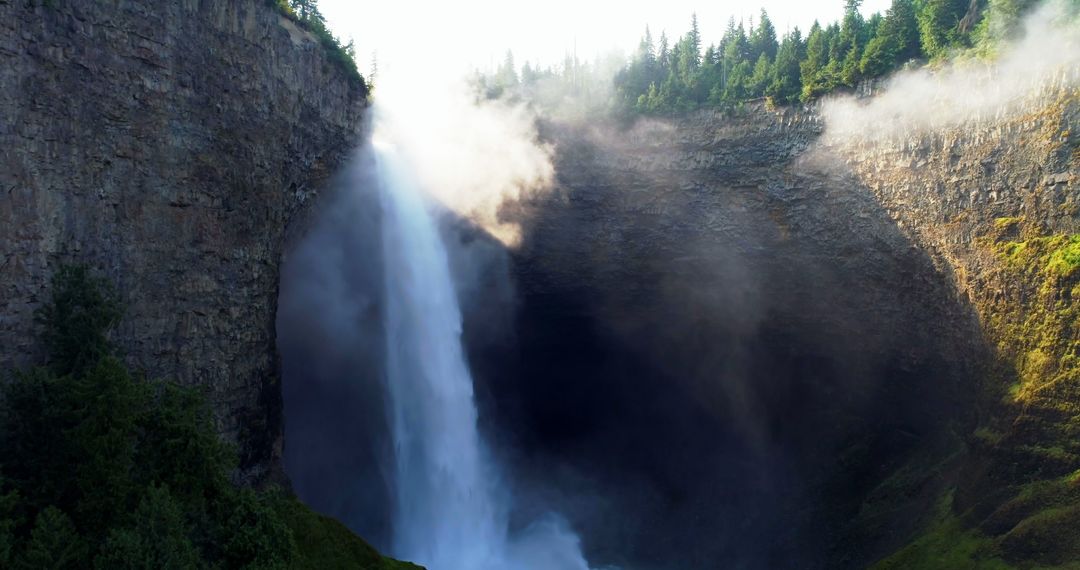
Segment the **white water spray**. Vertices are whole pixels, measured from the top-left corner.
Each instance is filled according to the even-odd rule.
[[[423,564],[430,570],[588,570],[577,537],[553,516],[512,535],[508,530],[509,499],[499,483],[499,474],[479,435],[472,383],[461,345],[461,315],[450,275],[447,254],[418,185],[403,157],[386,145],[377,145],[376,152],[383,214],[382,235],[384,245],[386,300],[385,316],[387,368],[391,426],[395,456],[394,556]]]

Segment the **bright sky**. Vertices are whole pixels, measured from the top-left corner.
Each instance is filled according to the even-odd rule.
[[[512,49],[518,64],[528,61],[556,65],[575,47],[582,60],[617,49],[627,54],[638,42],[647,23],[657,39],[664,29],[673,39],[687,30],[691,13],[696,12],[705,44],[718,41],[730,15],[746,19],[756,16],[764,6],[780,34],[797,25],[805,33],[815,19],[826,22],[841,18],[844,0],[647,0],[530,0],[522,3],[509,0],[386,0],[375,2],[356,0],[320,0],[319,5],[333,31],[345,40],[353,38],[357,49],[357,61],[362,73],[367,74],[373,52],[377,51],[380,69],[422,65],[460,68],[455,71],[492,67],[500,62],[507,49]],[[862,13],[885,12],[890,0],[864,0]]]

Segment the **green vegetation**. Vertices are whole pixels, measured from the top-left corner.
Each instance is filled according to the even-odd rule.
[[[130,373],[118,357],[108,335],[122,314],[116,295],[106,281],[92,276],[86,267],[64,267],[54,275],[51,300],[37,313],[48,355],[47,366],[17,373],[0,394],[0,568],[141,569],[232,568],[408,568],[383,558],[337,522],[316,514],[279,490],[258,491],[235,485],[230,478],[237,466],[235,452],[217,437],[207,403],[195,389],[168,382],[151,382]]]
[[[887,558],[872,566],[872,570],[913,569],[954,569],[959,570],[969,569],[990,570],[1012,568],[996,555],[992,539],[973,529],[967,529],[953,512],[953,494],[950,490],[939,502],[936,516],[923,534],[911,543]]]
[[[1014,361],[1020,384],[1012,395],[1017,402],[1029,403],[1045,392],[1054,392],[1059,406],[1066,406],[1061,411],[1075,415],[1080,413],[1080,407],[1069,398],[1060,398],[1062,392],[1080,389],[1080,345],[1075,328],[1080,321],[1080,307],[1074,301],[1080,294],[1080,279],[1077,271],[1080,266],[1080,235],[1027,236],[1021,240],[1000,241],[993,244],[993,249],[1002,263],[1002,270],[1011,278],[1030,284],[1033,294],[1015,303],[1006,303],[992,311],[988,324],[993,337],[999,339],[999,351]],[[998,219],[995,224],[998,231],[1007,231],[1021,222],[1015,219]]]
[[[864,80],[882,77],[911,62],[943,57],[972,45],[972,21],[978,14],[968,14],[968,0],[894,0],[887,13],[864,18],[859,11],[860,0],[846,0],[843,20],[823,26],[816,21],[805,37],[797,27],[779,39],[768,15],[763,9],[756,26],[730,20],[720,43],[706,46],[702,57],[696,18],[691,20],[691,29],[669,49],[664,35],[657,50],[648,29],[631,63],[616,77],[617,103],[623,111],[635,113],[660,113],[684,111],[704,106],[732,106],[764,96],[779,104],[810,100],[837,89],[851,89]],[[1024,10],[1016,10],[1012,18],[1018,18]]]
[[[317,0],[265,0],[268,4],[274,7],[282,14],[316,36],[326,52],[331,62],[345,72],[351,78],[367,88],[363,78],[359,73],[355,60],[355,53],[352,41],[344,44],[336,37],[332,33],[326,25],[325,19],[319,10]]]
[[[1015,568],[1060,569],[1076,568],[1080,555],[1080,473],[1073,473],[1063,477],[1029,483],[1016,488],[1013,495],[976,527],[964,523],[964,516],[955,512],[952,492],[946,493],[940,501],[936,515],[919,536],[905,547],[873,566],[874,570],[935,568],[1004,569]]]
[[[951,59],[991,58],[1001,45],[1017,36],[1024,18],[1033,10],[1040,0],[893,0],[886,12],[864,17],[860,11],[861,0],[844,0],[844,15],[840,21],[823,24],[817,21],[805,32],[797,27],[780,36],[766,10],[748,22],[730,20],[717,43],[707,43],[700,32],[696,15],[692,15],[688,32],[673,40],[664,31],[656,38],[649,26],[629,61],[612,55],[586,64],[569,55],[561,66],[541,68],[525,63],[518,72],[511,53],[492,74],[477,74],[475,81],[479,93],[488,98],[519,98],[563,114],[569,111],[585,116],[611,112],[626,119],[639,115],[672,115],[704,108],[738,111],[749,101],[764,100],[771,105],[807,103],[832,92],[853,91],[864,83],[884,77],[900,69],[941,65]],[[1078,0],[1063,0],[1074,17],[1080,6]]]
[[[1005,370],[1001,377],[1017,380],[1007,391],[1003,383],[989,383],[988,404],[1006,409],[975,429],[969,442],[980,456],[992,460],[983,466],[985,480],[962,482],[993,493],[1011,490],[1011,499],[990,499],[991,512],[964,513],[954,510],[951,497],[946,497],[937,517],[910,544],[878,564],[877,568],[1076,568],[1080,555],[1080,447],[1080,361],[1076,327],[1080,320],[1080,263],[1080,234],[1047,234],[1019,217],[997,218],[982,242],[998,266],[984,285],[994,292],[978,305],[989,338],[995,339]]]
[[[294,535],[299,555],[291,567],[296,570],[321,570],[335,568],[348,568],[358,570],[418,570],[417,566],[383,557],[373,548],[358,538],[340,522],[314,512],[299,502],[292,500],[285,504],[282,513]]]

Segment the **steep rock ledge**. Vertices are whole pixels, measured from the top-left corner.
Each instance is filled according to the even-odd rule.
[[[1080,89],[1057,85],[1031,94],[1018,109],[995,118],[969,121],[944,129],[869,139],[828,140],[820,152],[845,160],[911,238],[933,255],[942,269],[952,275],[956,289],[977,309],[983,333],[995,351],[982,382],[969,387],[979,402],[978,428],[965,436],[967,452],[944,518],[960,517],[964,526],[980,532],[946,539],[947,548],[978,548],[979,556],[1000,556],[1010,563],[1057,564],[1080,555],[1080,541],[1066,531],[1080,522],[1080,498],[1072,475],[1080,466],[1080,353],[1080,310],[1076,298],[1080,281],[1080,132]],[[902,567],[931,549],[948,525],[940,523],[893,561]]]
[[[936,463],[955,452],[954,423],[971,430],[973,404],[963,387],[977,378],[985,350],[974,314],[923,250],[899,229],[869,189],[841,160],[807,157],[823,127],[815,116],[753,107],[734,118],[706,112],[675,121],[642,120],[628,130],[614,125],[546,125],[544,136],[556,144],[557,189],[505,212],[523,223],[522,247],[512,254],[520,298],[517,334],[520,355],[511,372],[478,374],[481,384],[493,393],[493,415],[531,459],[518,466],[521,481],[548,463],[569,466],[558,488],[587,490],[558,506],[583,533],[592,562],[660,568],[721,567],[859,567],[901,544],[937,498],[930,473],[883,491],[882,484],[906,463]]]
[[[168,377],[206,387],[223,435],[239,444],[246,476],[255,481],[276,473],[282,445],[280,394],[274,329],[279,270],[288,226],[358,142],[367,89],[330,62],[319,42],[262,1],[98,2],[93,0],[34,2],[0,0],[0,165],[0,369],[24,366],[41,358],[31,313],[46,296],[49,277],[59,263],[82,262],[95,266],[119,286],[127,312],[115,335],[130,364],[153,377]]]

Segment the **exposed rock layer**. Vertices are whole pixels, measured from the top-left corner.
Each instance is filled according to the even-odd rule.
[[[357,142],[367,90],[331,63],[318,41],[261,1],[30,2],[1,0],[0,7],[0,189],[0,367],[25,366],[41,359],[31,312],[47,297],[49,277],[59,263],[82,262],[92,265],[118,285],[127,312],[115,335],[130,364],[153,377],[166,377],[206,387],[224,435],[238,443],[247,475],[257,479],[276,466],[283,441],[274,325],[279,269],[288,227]]]
[[[813,152],[822,126],[814,116],[753,108],[735,118],[703,113],[673,122],[641,121],[631,128],[549,126],[545,135],[556,144],[559,188],[513,212],[523,223],[524,241],[513,257],[521,304],[517,328],[519,353],[510,373],[479,370],[492,393],[493,414],[527,451],[519,469],[522,477],[566,464],[558,488],[584,491],[559,506],[583,532],[594,561],[648,568],[731,567],[859,567],[911,535],[936,498],[931,474],[921,476],[916,486],[888,496],[877,487],[906,462],[939,460],[957,446],[950,426],[973,427],[973,395],[963,388],[977,378],[986,354],[974,313],[929,254],[900,229],[863,181],[839,158]]]
[[[993,541],[994,552],[1012,563],[1057,564],[1080,555],[1080,544],[1064,530],[1076,526],[1079,499],[1071,490],[1070,474],[1080,468],[1080,367],[1077,362],[1080,339],[1078,298],[1080,279],[1080,192],[1080,89],[1056,84],[1034,92],[1008,114],[930,131],[925,130],[869,139],[826,137],[821,153],[843,158],[912,239],[934,257],[978,315],[982,333],[995,351],[980,382],[965,388],[978,398],[978,429],[964,433],[965,451],[950,512]]]

